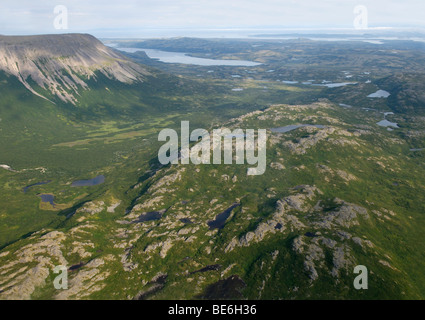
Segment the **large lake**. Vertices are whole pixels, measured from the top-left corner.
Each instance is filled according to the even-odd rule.
[[[251,61],[241,60],[226,60],[210,59],[193,57],[188,55],[188,53],[175,52],[171,52],[153,49],[131,48],[116,48],[116,49],[124,52],[133,53],[140,51],[144,51],[148,56],[149,58],[158,60],[165,63],[172,63],[189,64],[203,66],[242,66],[249,67],[261,65],[261,63]]]

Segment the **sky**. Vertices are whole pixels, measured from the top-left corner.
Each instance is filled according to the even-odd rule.
[[[259,31],[273,29],[302,29],[306,30],[331,29],[354,29],[355,7],[361,5],[367,8],[368,27],[372,29],[394,27],[416,27],[425,28],[425,0],[208,0],[58,0],[0,0],[0,34],[8,35],[81,32],[90,33],[98,37],[132,37],[188,35],[195,32],[214,33],[223,31],[240,32],[255,30]],[[59,5],[66,6],[68,13],[67,29],[57,29],[58,25],[53,23],[60,13],[54,14],[54,8]],[[63,19],[60,26],[64,27]]]

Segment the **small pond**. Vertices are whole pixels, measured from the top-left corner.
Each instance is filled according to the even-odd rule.
[[[282,127],[275,128],[269,129],[273,132],[278,133],[285,133],[298,129],[298,128],[310,126],[315,127],[321,129],[326,128],[324,127],[326,126],[322,125],[302,124],[300,125],[290,125]]]
[[[54,207],[55,207],[54,200],[54,195],[50,194],[39,194],[41,195],[37,195],[41,198],[41,201],[45,203],[49,203]]]
[[[100,175],[92,179],[86,180],[80,180],[74,181],[71,185],[71,187],[80,187],[91,186],[95,186],[104,183],[105,179],[105,177],[104,175]]]
[[[217,215],[215,219],[216,220],[210,221],[209,220],[208,225],[210,229],[210,230],[217,229],[222,229],[224,226],[231,213],[233,210],[234,209],[240,205],[239,203],[234,203],[234,204],[223,212]]]

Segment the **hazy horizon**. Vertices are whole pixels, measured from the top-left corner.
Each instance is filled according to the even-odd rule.
[[[255,1],[207,1],[183,0],[178,2],[169,0],[145,0],[141,1],[129,0],[122,0],[119,5],[111,1],[101,1],[65,0],[60,2],[48,0],[41,4],[26,0],[19,0],[12,3],[3,4],[0,13],[0,34],[11,35],[45,34],[54,33],[89,33],[102,38],[120,38],[190,36],[217,36],[246,35],[264,32],[287,32],[314,33],[332,30],[334,32],[356,32],[353,23],[356,17],[355,8],[360,5],[367,8],[368,28],[360,31],[367,32],[420,29],[425,31],[425,22],[422,18],[425,4],[419,0],[396,1],[372,0],[361,1],[353,0],[324,0],[320,1],[306,0],[297,1],[291,0],[265,0],[261,4]],[[54,9],[57,5],[65,6],[68,12],[67,29],[56,29],[53,24],[56,16]]]

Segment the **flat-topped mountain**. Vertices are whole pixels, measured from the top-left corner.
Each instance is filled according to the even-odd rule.
[[[65,102],[70,102],[75,104],[79,89],[88,89],[87,80],[96,78],[96,74],[100,73],[111,79],[126,83],[141,82],[148,73],[144,67],[131,61],[123,55],[104,45],[96,38],[87,34],[64,34],[58,35],[16,36],[0,36],[0,70],[15,76],[33,93],[46,99],[35,84],[55,95]]]

